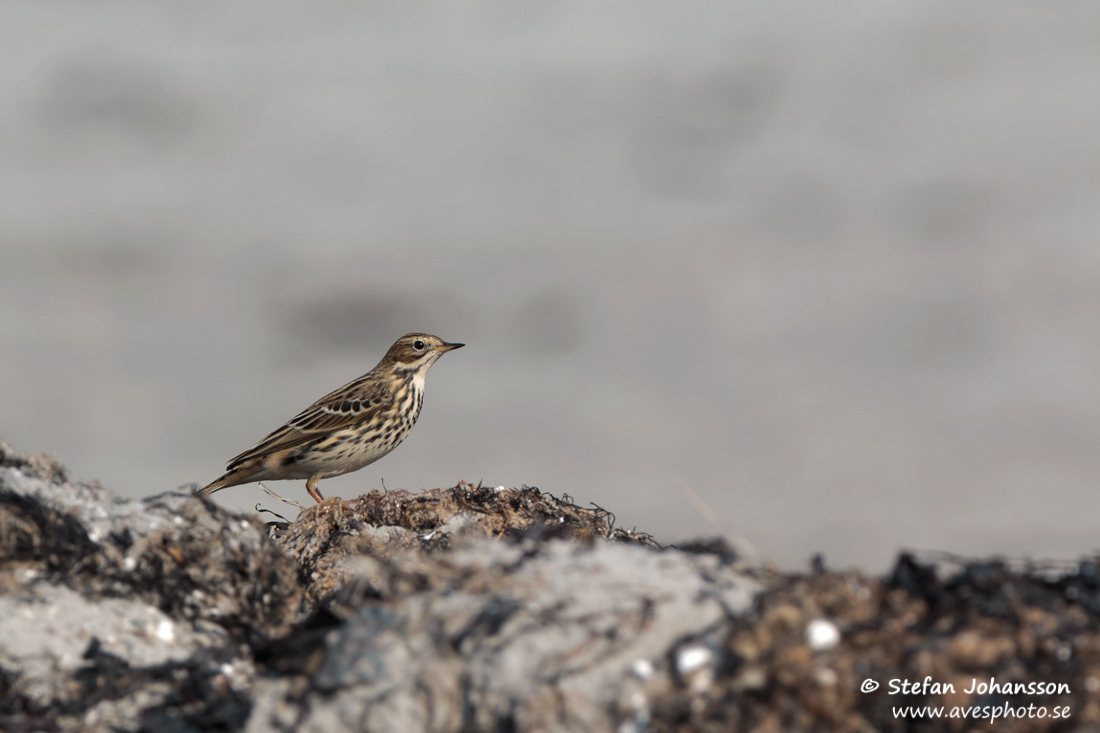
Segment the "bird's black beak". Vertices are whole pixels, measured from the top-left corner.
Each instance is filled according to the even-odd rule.
[[[462,347],[466,345],[462,343],[448,343],[444,342],[439,348],[440,351],[445,352],[457,349]]]

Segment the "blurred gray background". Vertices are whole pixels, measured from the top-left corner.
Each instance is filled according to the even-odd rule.
[[[0,50],[0,436],[21,450],[57,452],[74,473],[136,497],[215,478],[228,460],[321,395],[371,368],[397,335],[419,329],[469,344],[434,367],[419,427],[389,458],[321,488],[347,498],[380,486],[418,490],[467,480],[569,493],[667,541],[720,532],[739,535],[788,568],[822,550],[830,563],[884,569],[898,547],[1067,558],[1096,548],[1100,490],[1100,4],[977,3],[752,5],[601,3],[420,8],[378,3],[35,3],[4,4]],[[215,495],[228,506],[284,508],[250,485]],[[301,482],[271,484],[272,489],[308,502]]]

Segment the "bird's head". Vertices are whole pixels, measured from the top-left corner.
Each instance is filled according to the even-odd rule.
[[[404,372],[415,372],[426,371],[444,353],[465,346],[461,343],[448,343],[436,336],[422,333],[410,333],[398,339],[390,348],[381,363],[390,365],[395,371]]]

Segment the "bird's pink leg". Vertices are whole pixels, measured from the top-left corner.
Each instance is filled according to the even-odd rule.
[[[306,488],[308,493],[317,503],[321,503],[325,499],[317,487],[318,482],[320,478],[320,475],[314,475],[307,480]]]

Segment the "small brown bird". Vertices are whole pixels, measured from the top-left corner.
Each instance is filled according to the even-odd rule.
[[[398,339],[370,372],[323,397],[245,452],[230,460],[223,475],[195,493],[206,495],[227,487],[265,480],[307,479],[306,490],[318,503],[324,499],[317,487],[318,480],[356,471],[376,461],[394,449],[410,433],[422,406],[426,373],[442,354],[465,345],[460,343],[448,343],[435,336],[421,333],[410,333]]]

